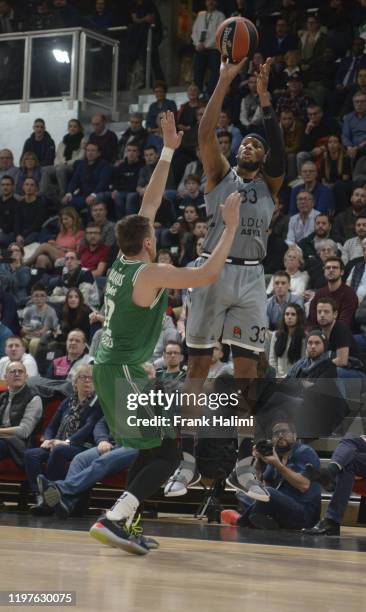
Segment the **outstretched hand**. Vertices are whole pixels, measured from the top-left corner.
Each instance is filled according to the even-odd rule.
[[[224,205],[220,205],[222,214],[226,228],[230,230],[236,230],[239,224],[239,217],[240,206],[242,198],[240,192],[234,192],[226,198]]]
[[[172,111],[168,111],[163,114],[161,121],[161,126],[163,134],[163,138],[164,146],[168,147],[172,149],[176,149],[180,146],[182,139],[183,135],[183,131],[177,132],[176,127],[174,114]]]
[[[247,61],[246,57],[240,62],[236,64],[230,63],[226,55],[221,57],[220,76],[220,80],[225,80],[228,84],[232,82],[239,72],[240,72]]]
[[[271,67],[273,63],[273,58],[267,58],[265,63],[260,65],[259,69],[259,73],[257,77],[257,91],[258,95],[268,94],[268,86],[269,78]]]

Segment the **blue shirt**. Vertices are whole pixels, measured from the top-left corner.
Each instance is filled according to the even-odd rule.
[[[263,479],[267,484],[293,499],[304,507],[304,511],[307,525],[310,526],[317,520],[320,512],[321,498],[321,488],[319,484],[314,482],[310,484],[309,489],[305,492],[301,492],[293,486],[271,465],[267,465],[263,473]],[[314,449],[298,440],[294,445],[290,453],[286,467],[297,473],[305,475],[305,464],[310,463],[319,469],[320,465],[319,457]]]
[[[347,147],[350,146],[355,146],[366,140],[366,115],[360,118],[356,114],[354,111],[344,116],[343,122],[342,133],[342,144]]]
[[[165,112],[169,110],[177,114],[177,108],[175,102],[172,100],[166,99],[161,102],[153,102],[150,106],[147,114],[146,121],[146,128],[154,129],[158,126],[156,124],[157,118],[160,112]]]
[[[5,356],[5,344],[7,339],[13,335],[13,333],[7,326],[0,322],[0,358]]]
[[[319,182],[317,182],[312,192],[311,193],[313,197],[314,201],[314,207],[317,211],[322,212],[328,212],[334,210],[334,201],[333,194],[330,188],[326,186]],[[298,211],[296,203],[296,199],[299,192],[304,191],[304,184],[294,187],[291,191],[290,202],[288,214],[291,216],[297,214]]]

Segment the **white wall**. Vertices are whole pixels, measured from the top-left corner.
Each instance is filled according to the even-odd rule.
[[[46,128],[55,142],[56,147],[67,131],[67,122],[72,118],[78,118],[78,102],[70,103],[65,100],[50,102],[38,102],[30,103],[29,112],[20,112],[19,104],[8,104],[0,105],[0,149],[4,148],[8,148],[13,152],[15,165],[19,165],[19,160],[25,140],[31,135],[33,123],[36,118],[43,118],[46,124]]]

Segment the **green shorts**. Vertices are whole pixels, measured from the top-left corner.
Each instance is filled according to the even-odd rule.
[[[155,407],[136,405],[139,394],[147,392],[152,385],[141,366],[94,364],[93,369],[93,379],[97,395],[109,428],[114,438],[119,445],[139,449],[146,449],[160,447],[162,440],[162,432],[160,427],[149,425],[151,419],[156,413]],[[144,425],[135,425],[137,419],[146,421]]]

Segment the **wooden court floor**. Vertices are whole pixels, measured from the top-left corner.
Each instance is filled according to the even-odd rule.
[[[120,550],[104,547],[91,539],[84,531],[22,527],[0,526],[0,590],[54,590],[77,591],[77,604],[72,610],[140,612],[269,612],[336,611],[349,612],[366,610],[366,553],[360,552],[229,542],[222,542],[164,537],[159,538],[161,548],[143,557],[128,555]],[[55,607],[42,606],[29,608],[33,610],[55,610]],[[7,610],[12,607],[0,607]]]

